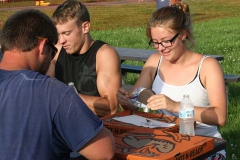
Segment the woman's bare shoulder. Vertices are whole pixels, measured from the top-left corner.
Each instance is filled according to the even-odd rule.
[[[161,55],[159,53],[155,53],[153,54],[147,59],[146,64],[152,64],[153,65],[159,62]]]

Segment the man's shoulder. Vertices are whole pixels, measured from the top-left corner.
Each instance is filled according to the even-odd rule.
[[[29,71],[27,70],[23,72],[25,75],[27,79],[32,79],[30,80],[34,81],[34,86],[37,87],[37,86],[42,88],[45,87],[43,88],[48,88],[50,92],[51,91],[55,91],[54,92],[67,90],[68,86],[62,82],[58,80],[55,78],[53,78],[47,75],[42,74],[38,72],[36,72],[29,70]]]
[[[117,50],[112,46],[106,43],[102,45],[99,49],[97,53],[100,54],[98,53],[102,54],[106,54],[110,56],[110,54],[113,54],[118,55]]]
[[[99,48],[113,48],[113,49],[115,48],[111,46],[111,45],[104,41],[100,40],[95,40],[95,42],[93,43],[100,45],[101,47]]]

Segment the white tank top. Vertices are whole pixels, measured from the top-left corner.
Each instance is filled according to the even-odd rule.
[[[176,86],[170,85],[162,81],[162,80],[159,75],[159,69],[162,61],[162,57],[161,56],[160,61],[157,68],[157,73],[155,78],[153,82],[152,89],[156,94],[163,94],[165,95],[174,101],[178,102],[182,100],[184,94],[188,94],[190,98],[194,105],[195,106],[209,107],[209,103],[207,90],[202,86],[199,76],[203,60],[208,57],[204,56],[201,61],[198,69],[197,74],[193,81],[188,84],[181,86]],[[206,136],[222,138],[219,132],[218,131],[217,126],[209,125],[199,122],[197,122],[196,131],[195,130],[196,135],[202,135]],[[166,110],[160,110],[156,111],[159,113],[163,113],[167,115],[177,116],[178,118],[178,112],[176,113],[170,112]]]

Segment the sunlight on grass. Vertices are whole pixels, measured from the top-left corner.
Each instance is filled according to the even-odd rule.
[[[240,23],[240,19],[236,17],[237,18],[229,18],[213,20],[205,22],[195,24],[194,27],[194,31],[195,35],[196,43],[197,44],[195,50],[201,53],[216,54],[223,55],[225,60],[221,63],[224,70],[224,72],[231,74],[239,74],[240,76],[240,72],[239,68],[231,64],[240,64],[240,57],[239,53],[240,47],[240,31],[238,27]]]

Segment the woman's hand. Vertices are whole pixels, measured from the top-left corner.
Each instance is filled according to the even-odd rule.
[[[130,98],[128,91],[123,88],[119,88],[119,89],[116,96],[117,96],[117,99],[119,103],[124,110],[137,110],[137,108],[133,105],[130,103],[128,99]]]
[[[147,106],[152,110],[156,110],[163,109],[167,110],[171,112],[178,112],[179,110],[179,108],[180,102],[176,102],[170,99],[170,98],[163,94],[157,94],[152,96],[146,101],[148,102]]]

